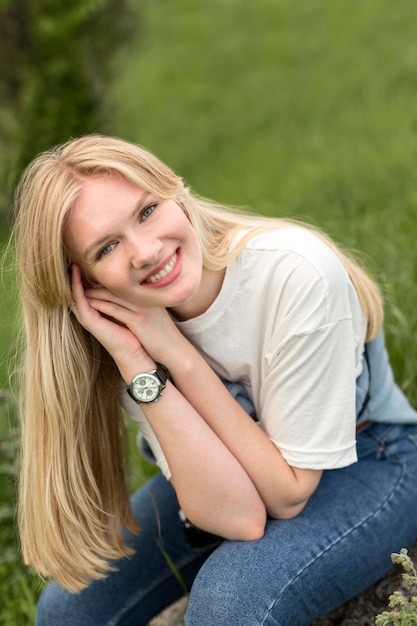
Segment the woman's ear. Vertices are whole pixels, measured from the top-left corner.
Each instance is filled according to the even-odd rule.
[[[103,286],[92,279],[82,274],[82,284],[85,289],[95,288],[99,288]]]
[[[83,278],[82,283],[85,289],[97,288],[101,288],[102,286],[102,285],[94,281]]]
[[[91,278],[86,275],[80,268],[81,276],[81,281],[84,288],[85,289],[94,288],[98,288],[102,287],[102,285],[96,282]],[[71,281],[72,275],[72,261],[68,266],[67,270],[70,281]]]

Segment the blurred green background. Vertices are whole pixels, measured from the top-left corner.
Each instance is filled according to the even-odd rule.
[[[358,250],[366,265],[382,286],[387,306],[385,329],[397,379],[417,406],[416,288],[417,200],[414,172],[417,149],[417,39],[415,35],[417,4],[404,0],[299,0],[72,0],[0,0],[0,241],[4,247],[8,234],[13,189],[24,165],[38,152],[71,136],[94,131],[117,135],[147,147],[173,167],[196,192],[223,202],[247,206],[265,214],[301,217],[323,228],[346,247]],[[0,494],[0,625],[32,624],[39,581],[27,575],[20,563],[14,529],[16,411],[8,390],[7,359],[14,335],[17,312],[13,287],[12,259],[4,267],[0,311],[1,383],[0,432],[2,451]],[[138,483],[149,468],[134,465],[134,481]]]

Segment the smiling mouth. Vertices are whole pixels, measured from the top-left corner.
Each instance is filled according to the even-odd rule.
[[[176,263],[178,257],[178,253],[176,252],[168,264],[163,267],[159,272],[147,278],[144,282],[147,283],[155,283],[171,273]]]

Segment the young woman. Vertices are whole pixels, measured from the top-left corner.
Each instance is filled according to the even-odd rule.
[[[86,135],[39,156],[24,173],[18,189],[15,233],[26,338],[22,416],[22,454],[20,492],[20,533],[25,561],[45,576],[56,579],[41,596],[36,625],[142,625],[184,593],[177,573],[191,590],[185,622],[188,626],[303,625],[335,608],[383,576],[390,567],[390,554],[417,540],[417,416],[393,380],[382,337],[382,303],[377,287],[361,268],[321,233],[294,222],[244,214],[194,196],[171,170],[146,150],[113,138]],[[125,481],[122,407],[138,425],[146,447],[162,470],[129,500]],[[189,534],[204,544],[197,548]]]

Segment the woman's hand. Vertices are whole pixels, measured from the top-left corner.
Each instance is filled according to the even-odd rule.
[[[78,266],[74,265],[72,277],[72,292],[75,304],[72,311],[78,320],[106,349],[113,357],[125,381],[129,382],[139,369],[152,369],[157,361],[170,367],[173,354],[180,354],[182,344],[186,341],[176,327],[171,317],[166,309],[162,307],[142,308],[123,301],[103,287],[92,287],[85,289],[81,280],[81,274]]]
[[[82,326],[98,340],[114,359],[124,380],[127,384],[141,368],[145,370],[154,368],[154,362],[143,346],[140,340],[133,330],[132,325],[137,327],[139,322],[135,319],[135,313],[120,304],[115,303],[109,300],[91,298],[96,292],[100,291],[102,296],[112,297],[110,293],[103,289],[85,289],[83,284],[79,267],[75,263],[72,267],[72,274],[71,287],[74,304],[71,308],[72,312]]]
[[[141,405],[144,415],[149,422],[165,454],[172,473],[171,479],[186,513],[191,513],[193,521],[203,528],[232,539],[256,539],[262,534],[265,521],[265,508],[251,480],[236,458],[231,453],[181,391],[169,383],[160,401]],[[202,379],[210,368],[197,352],[179,332],[166,309],[156,307],[143,309],[122,301],[103,287],[84,288],[79,267],[74,264],[72,275],[72,293],[75,305],[71,310],[77,319],[106,349],[113,357],[126,383],[130,383],[134,375],[141,371],[153,370],[157,361],[166,365],[175,378],[184,376],[184,372],[192,371],[191,381],[202,366]],[[215,376],[216,384],[224,391],[223,385]]]

